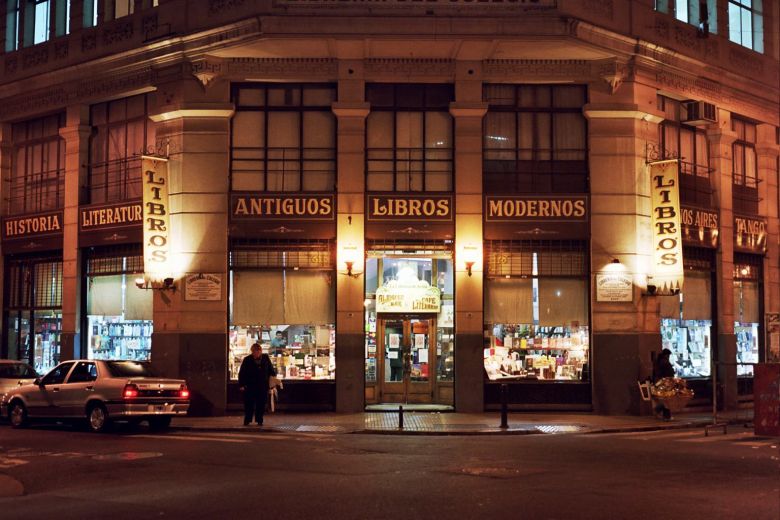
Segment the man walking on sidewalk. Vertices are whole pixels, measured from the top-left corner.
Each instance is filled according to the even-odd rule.
[[[262,353],[262,346],[255,342],[251,347],[251,353],[243,359],[238,375],[239,387],[243,394],[244,404],[244,426],[248,426],[252,422],[253,414],[257,425],[263,425],[263,416],[266,405],[269,387],[269,378],[277,374],[268,355]]]

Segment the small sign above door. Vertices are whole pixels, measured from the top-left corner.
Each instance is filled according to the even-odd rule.
[[[412,269],[400,269],[396,278],[388,281],[378,288],[376,294],[376,313],[439,313],[441,308],[441,291],[436,287],[431,286],[427,281],[418,279],[416,275]]]

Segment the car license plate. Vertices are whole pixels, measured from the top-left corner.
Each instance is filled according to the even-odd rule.
[[[153,413],[164,413],[166,408],[165,405],[149,405],[148,408],[148,412]]]

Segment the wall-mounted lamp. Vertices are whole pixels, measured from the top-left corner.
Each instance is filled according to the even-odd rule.
[[[353,278],[359,277],[361,273],[353,271],[358,264],[358,250],[356,246],[352,245],[345,245],[341,250],[342,261],[344,266],[343,274]]]
[[[176,292],[177,288],[172,277],[165,278],[160,282],[154,282],[140,277],[135,279],[135,284],[139,289],[150,290],[167,291]]]
[[[475,261],[472,261],[470,260],[465,262],[466,269],[468,274],[468,276],[472,276],[472,268],[475,263]]]
[[[479,253],[479,247],[472,245],[465,245],[462,250],[463,260],[468,276],[472,276],[472,270],[478,259]]]
[[[611,262],[613,264],[620,264],[620,260],[616,258],[613,258]]]

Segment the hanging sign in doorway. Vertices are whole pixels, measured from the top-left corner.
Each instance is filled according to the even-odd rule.
[[[651,223],[653,240],[652,244],[653,252],[652,285],[656,286],[656,294],[660,295],[677,293],[682,289],[684,272],[679,195],[678,170],[678,160],[666,160],[650,163],[649,168],[651,187]]]
[[[376,290],[376,313],[439,313],[441,306],[441,291],[436,287],[432,287],[426,280],[419,280],[413,270],[408,268],[402,268],[395,279],[389,280]]]
[[[145,274],[152,280],[159,280],[170,276],[170,260],[169,193],[167,159],[162,158],[144,156],[142,163],[143,205],[143,233],[144,265]]]

